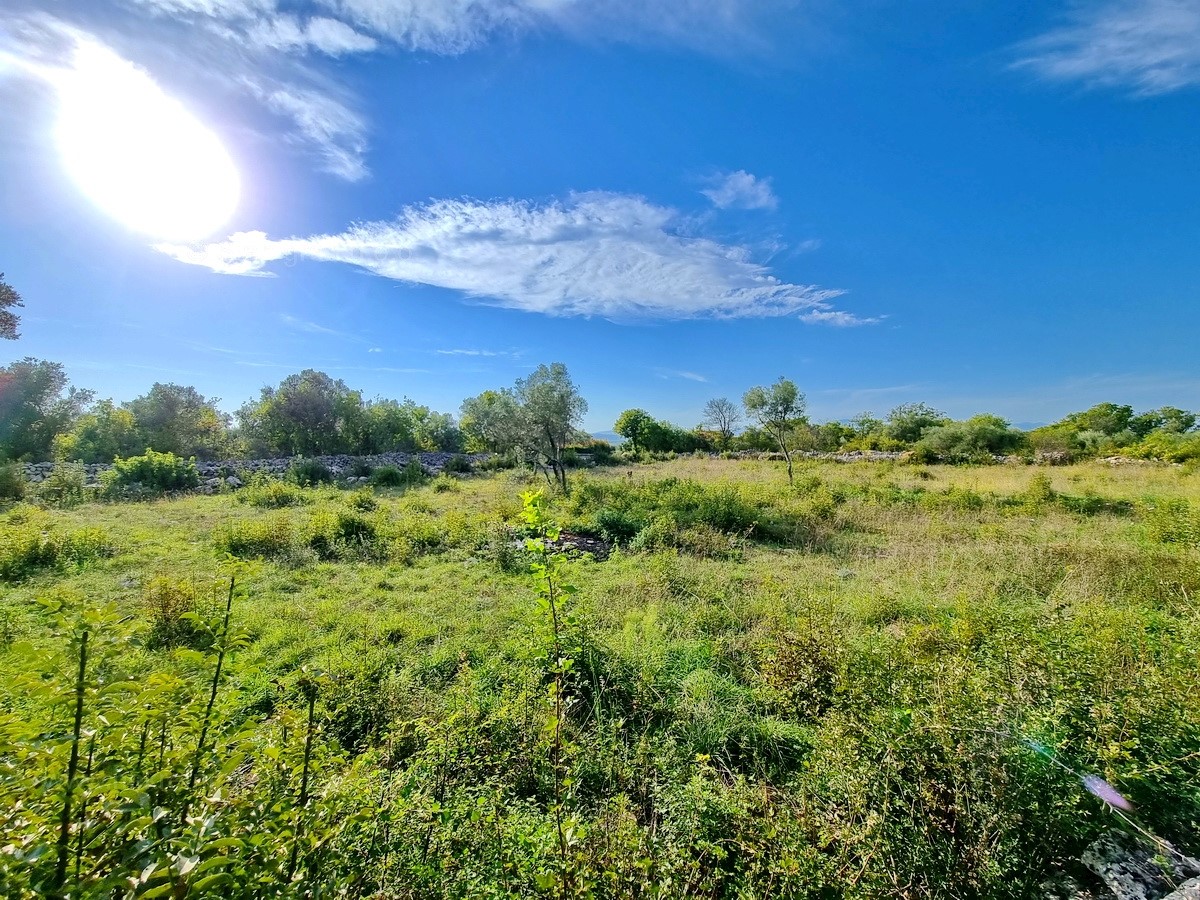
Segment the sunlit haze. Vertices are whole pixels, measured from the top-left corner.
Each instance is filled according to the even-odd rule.
[[[60,74],[58,87],[60,106],[56,137],[65,167],[83,192],[104,211],[133,230],[155,238],[189,241],[206,237],[227,222],[239,199],[239,176],[234,163],[216,135],[188,112],[181,103],[166,94],[146,73],[102,47],[82,42],[75,51],[72,68]]]

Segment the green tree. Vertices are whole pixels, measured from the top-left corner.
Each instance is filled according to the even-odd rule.
[[[513,393],[523,413],[523,441],[526,451],[540,464],[549,468],[565,493],[567,486],[566,468],[563,462],[563,450],[573,437],[589,406],[571,379],[564,363],[554,363],[549,366],[541,365],[526,378],[517,381]]]
[[[947,424],[951,421],[945,414],[924,403],[913,403],[896,406],[889,414],[885,428],[886,436],[897,442],[911,446],[920,440],[928,430]]]
[[[70,387],[62,364],[28,357],[0,369],[0,458],[41,460],[50,459],[52,445],[56,436],[69,431],[93,399],[92,392]]]
[[[231,417],[216,406],[219,400],[206,398],[193,387],[169,383],[155,383],[149,392],[124,405],[133,414],[140,437],[139,442],[140,449],[151,448],[161,453],[170,453],[183,457],[217,458],[228,450]]]
[[[477,396],[464,400],[461,407],[460,427],[466,440],[466,448],[471,451],[484,451],[504,454],[516,450],[520,445],[523,428],[523,418],[520,405],[511,390],[487,390]]]
[[[20,336],[18,332],[19,318],[13,310],[24,306],[20,294],[10,285],[5,281],[4,273],[0,272],[0,339],[15,340]]]
[[[855,437],[855,429],[836,421],[832,421],[821,424],[813,429],[814,448],[822,452],[836,452],[846,443]]]
[[[253,451],[273,455],[317,455],[349,452],[361,443],[367,424],[361,395],[324,373],[313,369],[307,369],[283,379],[278,387],[263,387],[259,399],[248,401],[235,413],[244,435]]]
[[[741,422],[741,413],[738,407],[733,401],[723,397],[711,399],[706,403],[703,409],[703,423],[719,434],[721,449],[728,449],[729,445],[738,426]]]
[[[985,462],[997,455],[1009,453],[1024,446],[1027,440],[1023,432],[1012,428],[1008,422],[999,416],[982,414],[962,422],[953,422],[929,429],[915,446],[917,452],[948,462]]]
[[[648,448],[645,442],[654,423],[653,417],[641,408],[628,409],[621,413],[614,425],[614,431],[628,441],[631,449],[635,452]]]
[[[806,407],[806,398],[792,381],[782,377],[769,387],[755,386],[743,395],[743,404],[749,417],[756,421],[762,429],[771,435],[786,459],[789,484],[793,483],[792,438],[796,427],[804,423],[804,414]]]
[[[1129,428],[1139,437],[1144,437],[1153,432],[1161,432],[1177,434],[1183,434],[1190,431],[1195,427],[1197,420],[1197,414],[1171,406],[1165,406],[1158,409],[1142,413],[1131,420]]]
[[[110,463],[117,457],[129,457],[145,449],[134,415],[128,409],[116,406],[111,399],[100,400],[90,411],[81,415],[69,432],[58,435],[53,442],[53,450],[55,459],[79,461],[86,463]]]
[[[1062,420],[1061,424],[1069,426],[1078,432],[1095,432],[1112,437],[1130,429],[1133,418],[1133,410],[1131,406],[1104,402],[1096,405],[1082,412],[1071,413]]]

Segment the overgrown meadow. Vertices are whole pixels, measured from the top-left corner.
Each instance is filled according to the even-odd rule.
[[[0,895],[94,897],[1037,897],[1046,881],[1079,872],[1079,852],[1104,829],[1137,825],[1200,853],[1200,473],[1170,466],[972,467],[813,463],[799,465],[791,488],[779,463],[701,458],[573,473],[567,495],[514,471],[353,490],[258,480],[235,493],[130,502],[8,506],[0,517]],[[1099,775],[1135,806],[1127,821],[1086,789],[1079,775]],[[571,552],[583,536],[595,554]]]

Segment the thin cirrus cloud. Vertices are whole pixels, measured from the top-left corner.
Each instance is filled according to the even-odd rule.
[[[743,170],[712,176],[705,180],[706,187],[700,191],[719,209],[777,209],[778,199],[774,192],[769,178],[760,178]]]
[[[235,30],[217,15],[234,16],[235,4],[154,1],[151,15],[130,20],[124,7],[109,8],[104,2],[77,9],[73,20],[53,16],[34,8],[13,10],[0,31],[0,77],[11,76],[40,80],[54,86],[80,46],[98,46],[142,70],[169,95],[175,83],[208,96],[210,108],[217,110],[235,107],[229,100],[247,96],[257,103],[259,113],[246,122],[211,122],[219,131],[246,125],[266,138],[296,148],[315,161],[316,168],[353,183],[367,176],[368,121],[356,110],[357,99],[312,60],[310,50],[336,56],[337,47],[367,48],[375,39],[351,35],[331,19],[294,20],[284,17],[252,20],[245,30]]]
[[[369,341],[352,334],[325,326],[315,322],[300,319],[284,313],[279,319],[283,324],[297,331],[313,334],[329,336],[356,343],[369,344]],[[378,352],[374,348],[367,352]]]
[[[804,29],[808,14],[799,0],[315,0],[306,4],[284,0],[103,0],[57,5],[52,16],[38,0],[9,0],[0,40],[0,52],[25,58],[64,55],[62,36],[72,34],[107,47],[156,76],[222,95],[211,99],[214,108],[233,108],[235,98],[250,96],[261,111],[252,122],[237,123],[310,155],[316,168],[352,183],[366,178],[370,125],[336,64],[337,59],[398,49],[443,55],[461,54],[496,39],[550,33],[577,40],[634,43],[656,42],[720,56],[764,56],[781,42],[776,35],[781,22]]]
[[[157,249],[180,261],[231,275],[266,275],[270,264],[291,256],[347,264],[398,281],[450,289],[487,304],[556,316],[595,316],[623,320],[767,317],[797,315],[809,323],[845,326],[877,322],[834,307],[833,301],[845,292],[783,281],[753,259],[749,249],[690,234],[693,223],[676,211],[632,195],[585,192],[557,202],[443,200],[405,208],[394,221],[359,223],[341,233],[273,240],[262,232],[240,232],[221,242],[197,245],[159,244]]]
[[[708,383],[708,378],[701,374],[689,371],[658,368],[654,370],[660,379],[679,379],[688,380],[701,383]]]
[[[1090,87],[1125,89],[1137,95],[1155,95],[1200,85],[1200,0],[1120,0],[1079,9],[1067,23],[1020,45],[1015,67],[1036,73],[1047,80],[1080,83]]]

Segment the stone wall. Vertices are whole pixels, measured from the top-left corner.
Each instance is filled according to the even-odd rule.
[[[373,467],[392,465],[403,469],[412,459],[417,459],[428,474],[435,475],[441,472],[448,460],[457,455],[462,455],[474,464],[488,458],[489,454],[456,454],[445,452],[428,452],[416,453],[394,452],[368,456],[335,455],[314,457],[339,478],[347,477],[354,466],[363,464]],[[277,476],[284,475],[296,459],[288,457],[271,459],[206,461],[197,461],[196,466],[202,482],[233,476],[240,477],[261,473]],[[46,462],[24,464],[25,478],[32,483],[40,483],[53,471],[55,463]],[[83,467],[87,484],[96,483],[101,473],[112,468],[111,464],[88,464]]]

